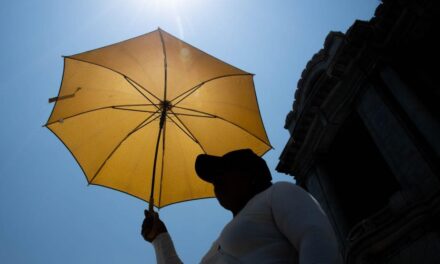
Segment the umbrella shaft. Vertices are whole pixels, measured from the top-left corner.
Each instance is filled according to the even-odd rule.
[[[162,109],[159,125],[159,130],[156,145],[154,160],[153,167],[152,179],[150,196],[149,203],[149,211],[152,212],[153,212],[154,200],[154,192],[155,182],[156,168],[158,152],[159,145],[162,132],[164,124],[166,117],[166,109]]]

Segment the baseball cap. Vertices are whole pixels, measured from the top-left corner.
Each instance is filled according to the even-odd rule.
[[[205,154],[200,154],[197,158],[195,164],[195,169],[198,176],[203,180],[207,182],[213,183],[214,177],[222,172],[232,169],[236,169],[251,172],[254,176],[259,178],[262,180],[266,180],[271,181],[272,178],[268,167],[264,159],[257,155],[250,149],[239,149],[227,153],[222,156],[217,156]]]

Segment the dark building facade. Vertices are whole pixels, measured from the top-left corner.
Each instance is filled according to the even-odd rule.
[[[289,130],[291,136],[281,155],[277,170],[294,176],[297,183],[315,196],[320,202],[330,219],[339,239],[341,251],[346,263],[376,263],[403,264],[440,263],[440,86],[437,78],[440,74],[437,57],[440,49],[438,21],[440,17],[437,1],[389,1],[381,2],[371,21],[356,21],[346,33],[331,32],[325,41],[324,48],[309,61],[298,83],[292,110],[287,116],[285,128]]]

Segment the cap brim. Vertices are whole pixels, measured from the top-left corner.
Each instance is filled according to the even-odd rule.
[[[203,180],[210,183],[213,183],[213,179],[216,174],[221,171],[221,170],[224,166],[223,167],[223,162],[221,157],[204,154],[200,154],[196,159],[195,165],[195,169],[198,176]]]

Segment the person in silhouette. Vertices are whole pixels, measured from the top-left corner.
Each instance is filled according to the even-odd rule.
[[[213,184],[215,195],[221,206],[232,212],[233,218],[224,228],[218,238],[212,245],[210,249],[202,259],[201,263],[298,263],[302,264],[311,263],[341,263],[336,239],[332,228],[325,214],[315,199],[299,186],[286,182],[279,182],[272,184],[271,174],[265,161],[249,149],[240,149],[221,156],[202,154],[197,157],[195,165],[196,172],[201,179]],[[155,249],[157,263],[162,264],[182,263],[176,252],[171,238],[167,231],[165,224],[160,220],[158,214],[145,211],[145,218],[142,225],[141,233],[145,240],[151,242]]]

